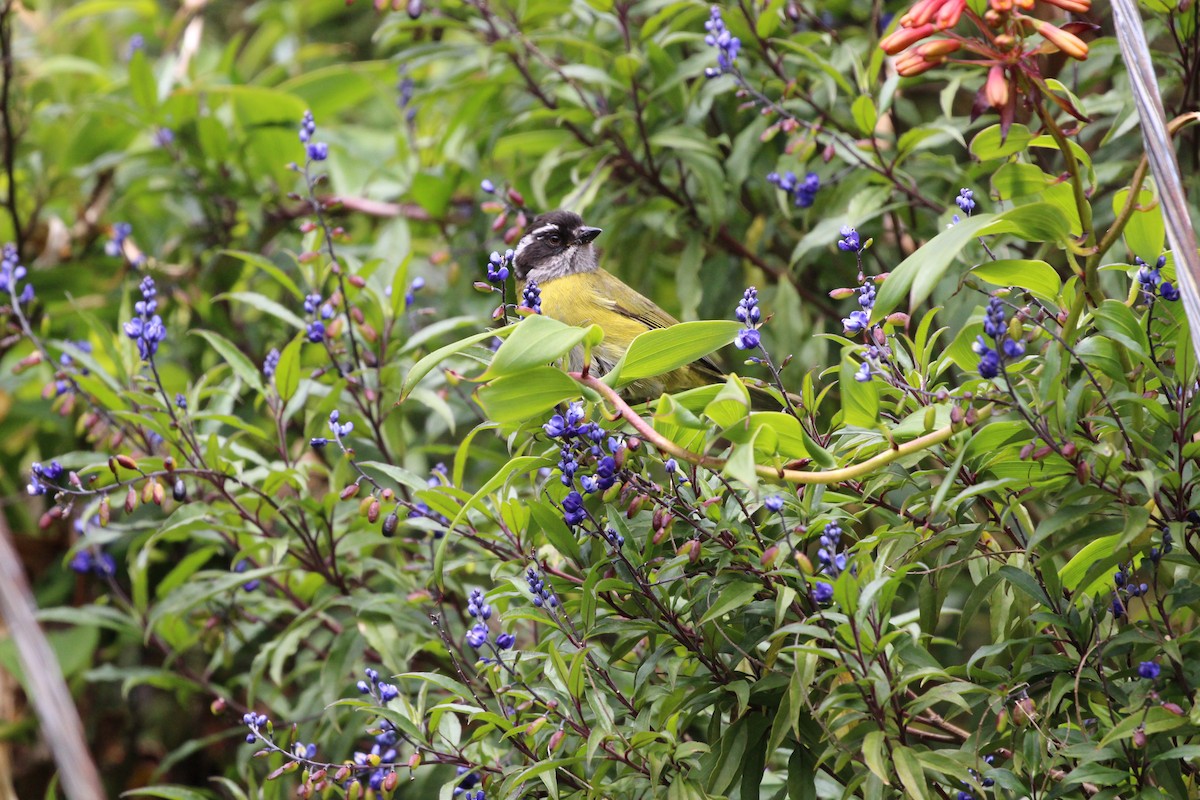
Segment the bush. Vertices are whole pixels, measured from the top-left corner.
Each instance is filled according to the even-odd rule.
[[[1200,415],[1198,372],[1177,273],[1109,18],[1083,0],[1012,4],[925,0],[913,6],[563,2],[422,4],[374,14],[365,4],[263,3],[165,13],[147,3],[8,6],[2,22],[4,57],[27,53],[4,80],[10,148],[3,283],[11,332],[5,362],[10,486],[27,485],[28,500],[8,507],[42,610],[111,792],[150,797],[731,797],[1182,797],[1196,794]],[[641,335],[606,375],[571,370],[569,355],[602,343],[601,327],[573,327],[538,312],[535,294],[518,295],[508,253],[536,213],[562,206],[603,227],[603,265],[686,321]],[[1171,131],[1195,168],[1196,5],[1147,4]],[[627,388],[729,347],[727,380],[643,401]],[[22,796],[45,792],[51,765],[31,755],[14,777]],[[29,727],[8,734],[30,753]]]

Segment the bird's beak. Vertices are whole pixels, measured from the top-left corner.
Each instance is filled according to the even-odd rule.
[[[602,229],[594,227],[582,227],[577,233],[577,241],[582,244],[590,243],[598,236],[602,233]]]

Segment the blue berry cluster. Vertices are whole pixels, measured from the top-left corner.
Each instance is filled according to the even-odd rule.
[[[863,248],[860,235],[853,226],[842,226],[839,232],[842,238],[837,241],[837,245],[839,249],[845,252],[852,252],[859,253]]]
[[[955,199],[956,205],[965,213],[969,216],[976,207],[976,203],[972,190],[968,188],[961,188]]]
[[[271,733],[271,726],[268,717],[262,714],[257,714],[251,711],[246,713],[243,717],[243,723],[249,728],[249,732],[246,737],[246,743],[254,743],[261,735],[264,739]]]
[[[783,509],[785,500],[783,496],[775,494],[767,497],[764,501],[763,505],[769,512],[778,513]]]
[[[800,208],[809,208],[814,204],[816,195],[820,187],[820,180],[818,174],[809,171],[801,181],[793,171],[788,171],[782,174],[773,171],[767,175],[767,181],[786,193],[794,196],[794,205]]]
[[[1179,300],[1180,294],[1176,286],[1169,281],[1161,280],[1161,269],[1166,265],[1166,256],[1161,254],[1153,268],[1140,258],[1135,256],[1134,261],[1139,267],[1136,277],[1142,293],[1142,298],[1146,305],[1151,305],[1159,295],[1165,300],[1173,302]]]
[[[112,225],[110,233],[110,237],[105,244],[105,254],[111,257],[120,257],[123,253],[124,243],[132,232],[132,227],[130,223],[124,222],[117,222]]]
[[[989,301],[985,314],[984,325],[984,332],[995,343],[995,349],[989,346],[982,335],[978,336],[972,350],[980,356],[979,371],[981,377],[991,379],[997,376],[1003,363],[1021,356],[1025,351],[1025,342],[1009,337],[1009,327],[1006,322],[1003,302],[997,297],[992,297]]]
[[[987,789],[993,787],[995,783],[994,779],[990,778],[982,777],[979,772],[972,768],[968,768],[968,771],[972,777],[982,788]],[[966,790],[959,790],[956,795],[956,800],[977,800],[976,795],[970,791]],[[984,763],[991,767],[994,764],[995,756],[990,754],[983,757]],[[964,781],[961,783],[969,789],[971,785]]]
[[[60,377],[55,380],[54,387],[54,393],[57,397],[69,391],[71,387],[71,382],[64,377]],[[90,354],[94,351],[91,342],[84,340],[66,342],[84,353]],[[59,363],[63,368],[68,370],[76,365],[73,358],[68,352],[64,352],[60,354]],[[80,374],[86,375],[89,374],[89,370],[82,366],[79,370]]]
[[[1161,534],[1161,545],[1151,547],[1148,556],[1152,563],[1157,565],[1163,556],[1173,551],[1173,537],[1168,529],[1163,528]]]
[[[402,65],[398,68],[397,99],[397,106],[404,114],[406,122],[411,125],[414,121],[417,111],[416,107],[412,105],[415,83],[412,77],[408,74],[406,66]]]
[[[502,286],[509,277],[514,256],[514,251],[510,249],[503,254],[493,250],[486,266],[487,278],[490,283],[497,286]]]
[[[242,584],[242,589],[247,592],[252,592],[256,590],[260,587],[261,583],[260,579],[254,578]],[[252,566],[249,561],[243,559],[238,561],[234,567],[234,572],[239,574],[244,572]]]
[[[157,292],[154,279],[146,275],[139,286],[142,296],[142,300],[135,302],[134,309],[137,315],[124,325],[125,334],[136,342],[143,362],[152,360],[157,351],[159,345],[166,337],[166,330],[160,316],[155,313],[157,308]]]
[[[1127,616],[1128,600],[1143,596],[1148,593],[1150,586],[1146,583],[1132,580],[1131,566],[1119,562],[1117,571],[1113,575],[1114,590],[1111,608],[1113,615],[1118,618]]]
[[[526,284],[522,297],[522,305],[527,308],[538,314],[542,314],[541,303],[541,294],[539,286],[535,280],[530,279]]]
[[[65,469],[58,460],[53,460],[47,465],[43,465],[39,462],[34,462],[31,466],[31,477],[30,482],[27,486],[27,493],[32,496],[47,494],[48,488],[47,483],[57,483],[64,473]]]
[[[330,412],[328,425],[334,438],[339,441],[353,431],[354,425],[353,421],[344,423],[340,422],[340,411],[335,409]],[[329,444],[332,440],[327,437],[314,437],[310,439],[310,446],[317,448],[322,448]]]
[[[306,155],[310,161],[324,161],[328,156],[328,147],[326,143],[312,141],[316,128],[314,117],[310,110],[306,110],[303,115],[298,134],[300,142],[306,145]]]
[[[820,544],[817,554],[821,572],[834,579],[847,568],[847,555],[843,552],[838,552],[843,531],[838,521],[833,521],[826,524],[819,539]],[[813,597],[815,601],[822,604],[830,601],[833,596],[833,587],[831,583],[824,581],[818,581],[813,591]]]
[[[0,255],[0,291],[7,295],[15,296],[19,305],[27,305],[34,297],[34,290],[31,284],[27,283],[21,288],[20,283],[27,275],[26,267],[19,264],[19,257],[15,246],[11,244],[5,244]]]
[[[558,467],[562,484],[570,489],[562,504],[564,519],[570,527],[581,525],[587,517],[582,494],[575,489],[576,477],[583,493],[603,492],[615,485],[618,471],[616,455],[625,447],[621,437],[611,436],[597,423],[585,422],[582,403],[571,403],[565,414],[554,414],[542,428],[549,437],[560,441],[560,457]],[[591,473],[580,473],[582,460],[594,464]]]
[[[1161,666],[1154,660],[1140,662],[1137,671],[1140,678],[1147,680],[1155,680],[1161,675]]]
[[[490,632],[487,622],[493,614],[493,608],[486,602],[482,590],[475,588],[469,593],[467,610],[469,615],[477,621],[466,634],[466,643],[476,650],[483,648],[488,642]],[[509,650],[515,643],[515,635],[505,632],[499,632],[495,637],[494,652]],[[492,659],[484,658],[485,664]]]
[[[399,696],[399,690],[395,685],[382,681],[377,670],[366,668],[365,673],[367,680],[361,680],[357,682],[356,687],[361,694],[369,695],[380,704],[386,704]]]
[[[307,340],[312,343],[320,343],[325,339],[326,327],[323,320],[329,320],[334,316],[335,310],[331,303],[325,302],[320,294],[315,292],[306,295],[304,302],[304,311],[311,317],[315,317],[307,324],[306,335]],[[320,319],[314,318],[319,314]]]
[[[394,773],[398,753],[395,747],[399,740],[399,734],[390,722],[383,720],[380,726],[381,732],[375,736],[371,749],[366,752],[358,751],[353,754],[353,761],[356,766],[364,768],[367,784],[371,789],[377,792],[382,789],[387,778]]]
[[[405,294],[405,309],[411,307],[415,301],[415,295],[425,287],[426,283],[425,279],[420,276],[416,276],[410,283]]]
[[[740,39],[732,35],[725,26],[719,5],[712,5],[710,17],[705,23],[706,34],[705,43],[717,50],[717,68],[705,68],[705,76],[711,79],[733,71],[735,61],[741,46]]]
[[[424,501],[416,500],[408,514],[409,519],[420,518],[429,519],[439,524],[442,528],[434,532],[434,539],[441,539],[445,534],[445,527],[450,524],[450,519],[440,513],[436,512]],[[446,479],[448,470],[444,463],[439,462],[433,468],[431,476],[427,480],[427,486],[434,487],[450,482]]]
[[[735,315],[738,320],[747,326],[739,331],[734,343],[739,350],[752,350],[758,348],[761,344],[761,335],[758,329],[761,318],[761,313],[758,303],[758,295],[756,287],[751,286],[746,290],[735,311]]]
[[[857,289],[859,309],[854,311],[846,318],[842,319],[844,329],[847,334],[854,334],[864,331],[869,327],[870,313],[873,308],[876,298],[876,289],[873,280],[868,279]]]
[[[544,579],[536,568],[532,566],[527,569],[525,577],[535,606],[539,608],[543,607],[556,608],[558,604],[557,596],[550,587],[548,587]]]
[[[88,574],[100,577],[110,577],[116,574],[116,562],[112,555],[97,547],[94,553],[91,549],[80,549],[73,557],[69,564],[70,569],[79,574],[84,575]]]
[[[483,790],[471,791],[482,781],[477,773],[470,771],[465,767],[459,766],[456,770],[459,782],[453,790],[453,796],[457,798],[461,796],[461,800],[485,800],[486,796]]]
[[[281,356],[280,351],[276,348],[272,348],[265,357],[262,366],[262,372],[265,378],[269,378],[273,377],[276,371]]]

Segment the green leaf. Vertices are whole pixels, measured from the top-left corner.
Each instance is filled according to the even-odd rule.
[[[284,347],[280,355],[280,359],[275,372],[274,381],[277,392],[284,403],[288,402],[295,394],[299,386],[301,374],[300,353],[303,342],[302,338],[296,337]]]
[[[230,300],[248,305],[284,321],[298,330],[305,330],[307,326],[295,313],[273,300],[258,293],[250,292],[227,292],[213,297],[214,301],[221,300]]]
[[[137,798],[142,797],[159,798],[163,800],[213,800],[218,797],[217,793],[173,785],[154,785],[127,791],[121,793],[121,798]]]
[[[717,600],[706,612],[701,619],[699,624],[703,625],[741,607],[751,600],[757,592],[763,588],[762,584],[758,582],[737,581],[724,589]]]
[[[261,393],[265,390],[261,380],[261,373],[247,357],[237,349],[236,345],[227,339],[213,332],[202,330],[197,330],[190,332],[205,339],[231,368],[235,375],[247,384],[251,386]]]
[[[1024,150],[1033,137],[1026,126],[1019,124],[1015,124],[1010,127],[1006,136],[1002,135],[1000,124],[995,124],[979,132],[972,140],[970,147],[971,154],[976,158],[983,161],[1006,157]]]
[[[303,294],[290,275],[273,262],[263,256],[256,253],[234,250],[223,250],[220,254],[228,256],[269,274],[294,297],[298,300],[303,299]]]
[[[714,399],[708,403],[704,410],[704,414],[720,428],[725,429],[745,419],[749,411],[750,405],[749,393],[745,386],[737,375],[731,374]]]
[[[1014,286],[1025,289],[1037,297],[1056,302],[1062,287],[1061,281],[1055,269],[1044,261],[1015,259],[1002,259],[981,264],[972,270],[971,274],[994,285],[1001,286]]]
[[[873,99],[867,95],[860,95],[853,103],[851,109],[852,116],[862,136],[872,136],[878,121],[878,112]]]
[[[533,367],[544,366],[565,356],[579,344],[594,345],[603,340],[603,330],[597,325],[592,325],[587,328],[574,327],[540,314],[534,314],[517,323],[505,342],[497,351],[488,368],[478,379],[482,381],[511,376]]]
[[[897,308],[907,293],[909,300],[908,309],[914,309],[926,300],[964,247],[976,238],[991,234],[1012,233],[1031,241],[1059,241],[1069,234],[1070,222],[1060,209],[1049,203],[1035,203],[1017,207],[997,215],[983,214],[967,218],[933,238],[898,265],[880,287],[871,321],[881,320]]]
[[[919,760],[910,748],[898,746],[892,750],[893,763],[897,774],[909,797],[913,797],[922,800],[928,800],[928,784],[924,776],[924,770]]]
[[[996,219],[996,215],[980,214],[968,218],[940,233],[899,264],[883,282],[879,289],[872,315],[873,322],[882,319],[898,307],[907,293],[909,297],[909,308],[914,309],[927,298],[963,248],[973,241]]]
[[[1093,312],[1097,328],[1109,338],[1144,357],[1149,353],[1149,346],[1145,330],[1129,307],[1117,300],[1107,299]]]
[[[886,785],[890,785],[889,773],[884,757],[884,751],[885,733],[880,730],[870,731],[866,736],[862,744],[862,750],[865,762],[869,770],[874,774]]]
[[[994,195],[1002,201],[1041,195],[1054,180],[1053,176],[1048,175],[1035,165],[1016,162],[1010,162],[1000,167],[992,177],[991,182]]]
[[[156,110],[158,104],[157,85],[148,59],[143,49],[137,49],[133,54],[129,62],[131,91],[135,101],[144,111],[152,113]]]
[[[666,328],[649,330],[634,338],[625,354],[605,379],[616,388],[638,380],[664,374],[691,363],[733,342],[743,325],[737,321],[707,320],[681,323]]]
[[[878,386],[875,380],[860,382],[855,377],[859,367],[852,359],[848,350],[843,356],[839,386],[841,390],[843,418],[844,425],[867,428],[874,428],[878,422],[879,404]]]
[[[1123,235],[1129,251],[1149,264],[1154,264],[1163,249],[1165,234],[1165,224],[1161,208],[1151,190],[1143,188],[1139,193],[1132,213],[1123,231]],[[1131,190],[1126,188],[1115,193],[1112,202],[1115,216],[1124,208]]]
[[[547,411],[562,401],[579,397],[582,393],[582,387],[561,370],[547,365],[495,379],[477,390],[476,397],[490,420],[503,424],[523,422]]]
[[[431,371],[442,362],[474,345],[492,338],[506,336],[516,327],[517,322],[502,328],[486,330],[444,346],[430,353],[418,361],[409,371],[405,377],[400,394],[400,403],[408,397],[419,382]]]

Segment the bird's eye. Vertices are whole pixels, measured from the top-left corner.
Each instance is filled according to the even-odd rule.
[[[560,234],[556,233],[551,233],[545,238],[549,243],[554,246],[559,246],[562,242],[562,238]]]

